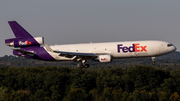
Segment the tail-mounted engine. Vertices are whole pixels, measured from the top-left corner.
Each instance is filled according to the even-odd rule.
[[[36,46],[43,45],[44,43],[44,38],[42,37],[36,37],[34,38],[26,38],[28,39],[22,38],[18,38],[6,39],[5,42],[7,46],[14,47],[21,47]]]

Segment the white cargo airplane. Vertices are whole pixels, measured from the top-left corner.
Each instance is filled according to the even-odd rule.
[[[153,65],[155,64],[154,59],[158,56],[164,55],[175,51],[176,47],[172,44],[167,42],[161,41],[136,41],[120,42],[116,42],[96,43],[76,44],[57,45],[51,46],[44,44],[44,38],[42,37],[33,37],[23,28],[15,21],[10,21],[8,22],[16,38],[6,39],[5,42],[7,46],[15,47],[13,50],[13,54],[19,56],[21,56],[29,58],[42,60],[49,61],[70,61],[79,62],[81,63],[80,67],[85,68],[89,67],[89,64],[85,64],[87,60],[92,60],[102,62],[110,62],[114,59],[125,58],[132,58],[147,57],[151,57]]]

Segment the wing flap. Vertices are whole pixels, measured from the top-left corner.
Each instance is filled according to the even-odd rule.
[[[60,53],[60,56],[72,55],[73,56],[82,56],[93,57],[98,56],[93,53],[84,53],[70,52],[58,51],[54,51],[52,52],[59,53]]]
[[[83,53],[75,52],[71,52],[57,51],[53,50],[46,44],[44,45],[47,50],[48,51],[58,53],[60,53],[59,57],[60,56],[64,56],[70,58],[72,58],[74,56],[80,56],[83,57],[81,56],[90,57],[96,57],[97,55],[93,53]]]

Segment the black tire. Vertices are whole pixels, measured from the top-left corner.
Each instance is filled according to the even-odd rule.
[[[85,68],[89,68],[89,64],[85,64]]]

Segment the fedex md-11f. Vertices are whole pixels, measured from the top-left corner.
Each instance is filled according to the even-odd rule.
[[[96,43],[76,44],[55,45],[51,46],[44,44],[44,38],[42,37],[35,37],[31,36],[28,32],[15,21],[10,21],[8,22],[16,38],[6,39],[4,43],[8,46],[14,47],[13,52],[14,55],[21,56],[29,58],[34,59],[49,61],[72,61],[81,63],[80,67],[85,68],[89,67],[89,64],[86,64],[87,60],[92,60],[101,62],[105,63],[110,62],[114,59],[127,58],[152,57],[152,64],[155,64],[154,59],[158,56],[164,55],[175,51],[176,47],[172,44],[167,42],[161,41],[138,41],[118,42],[114,42]]]

